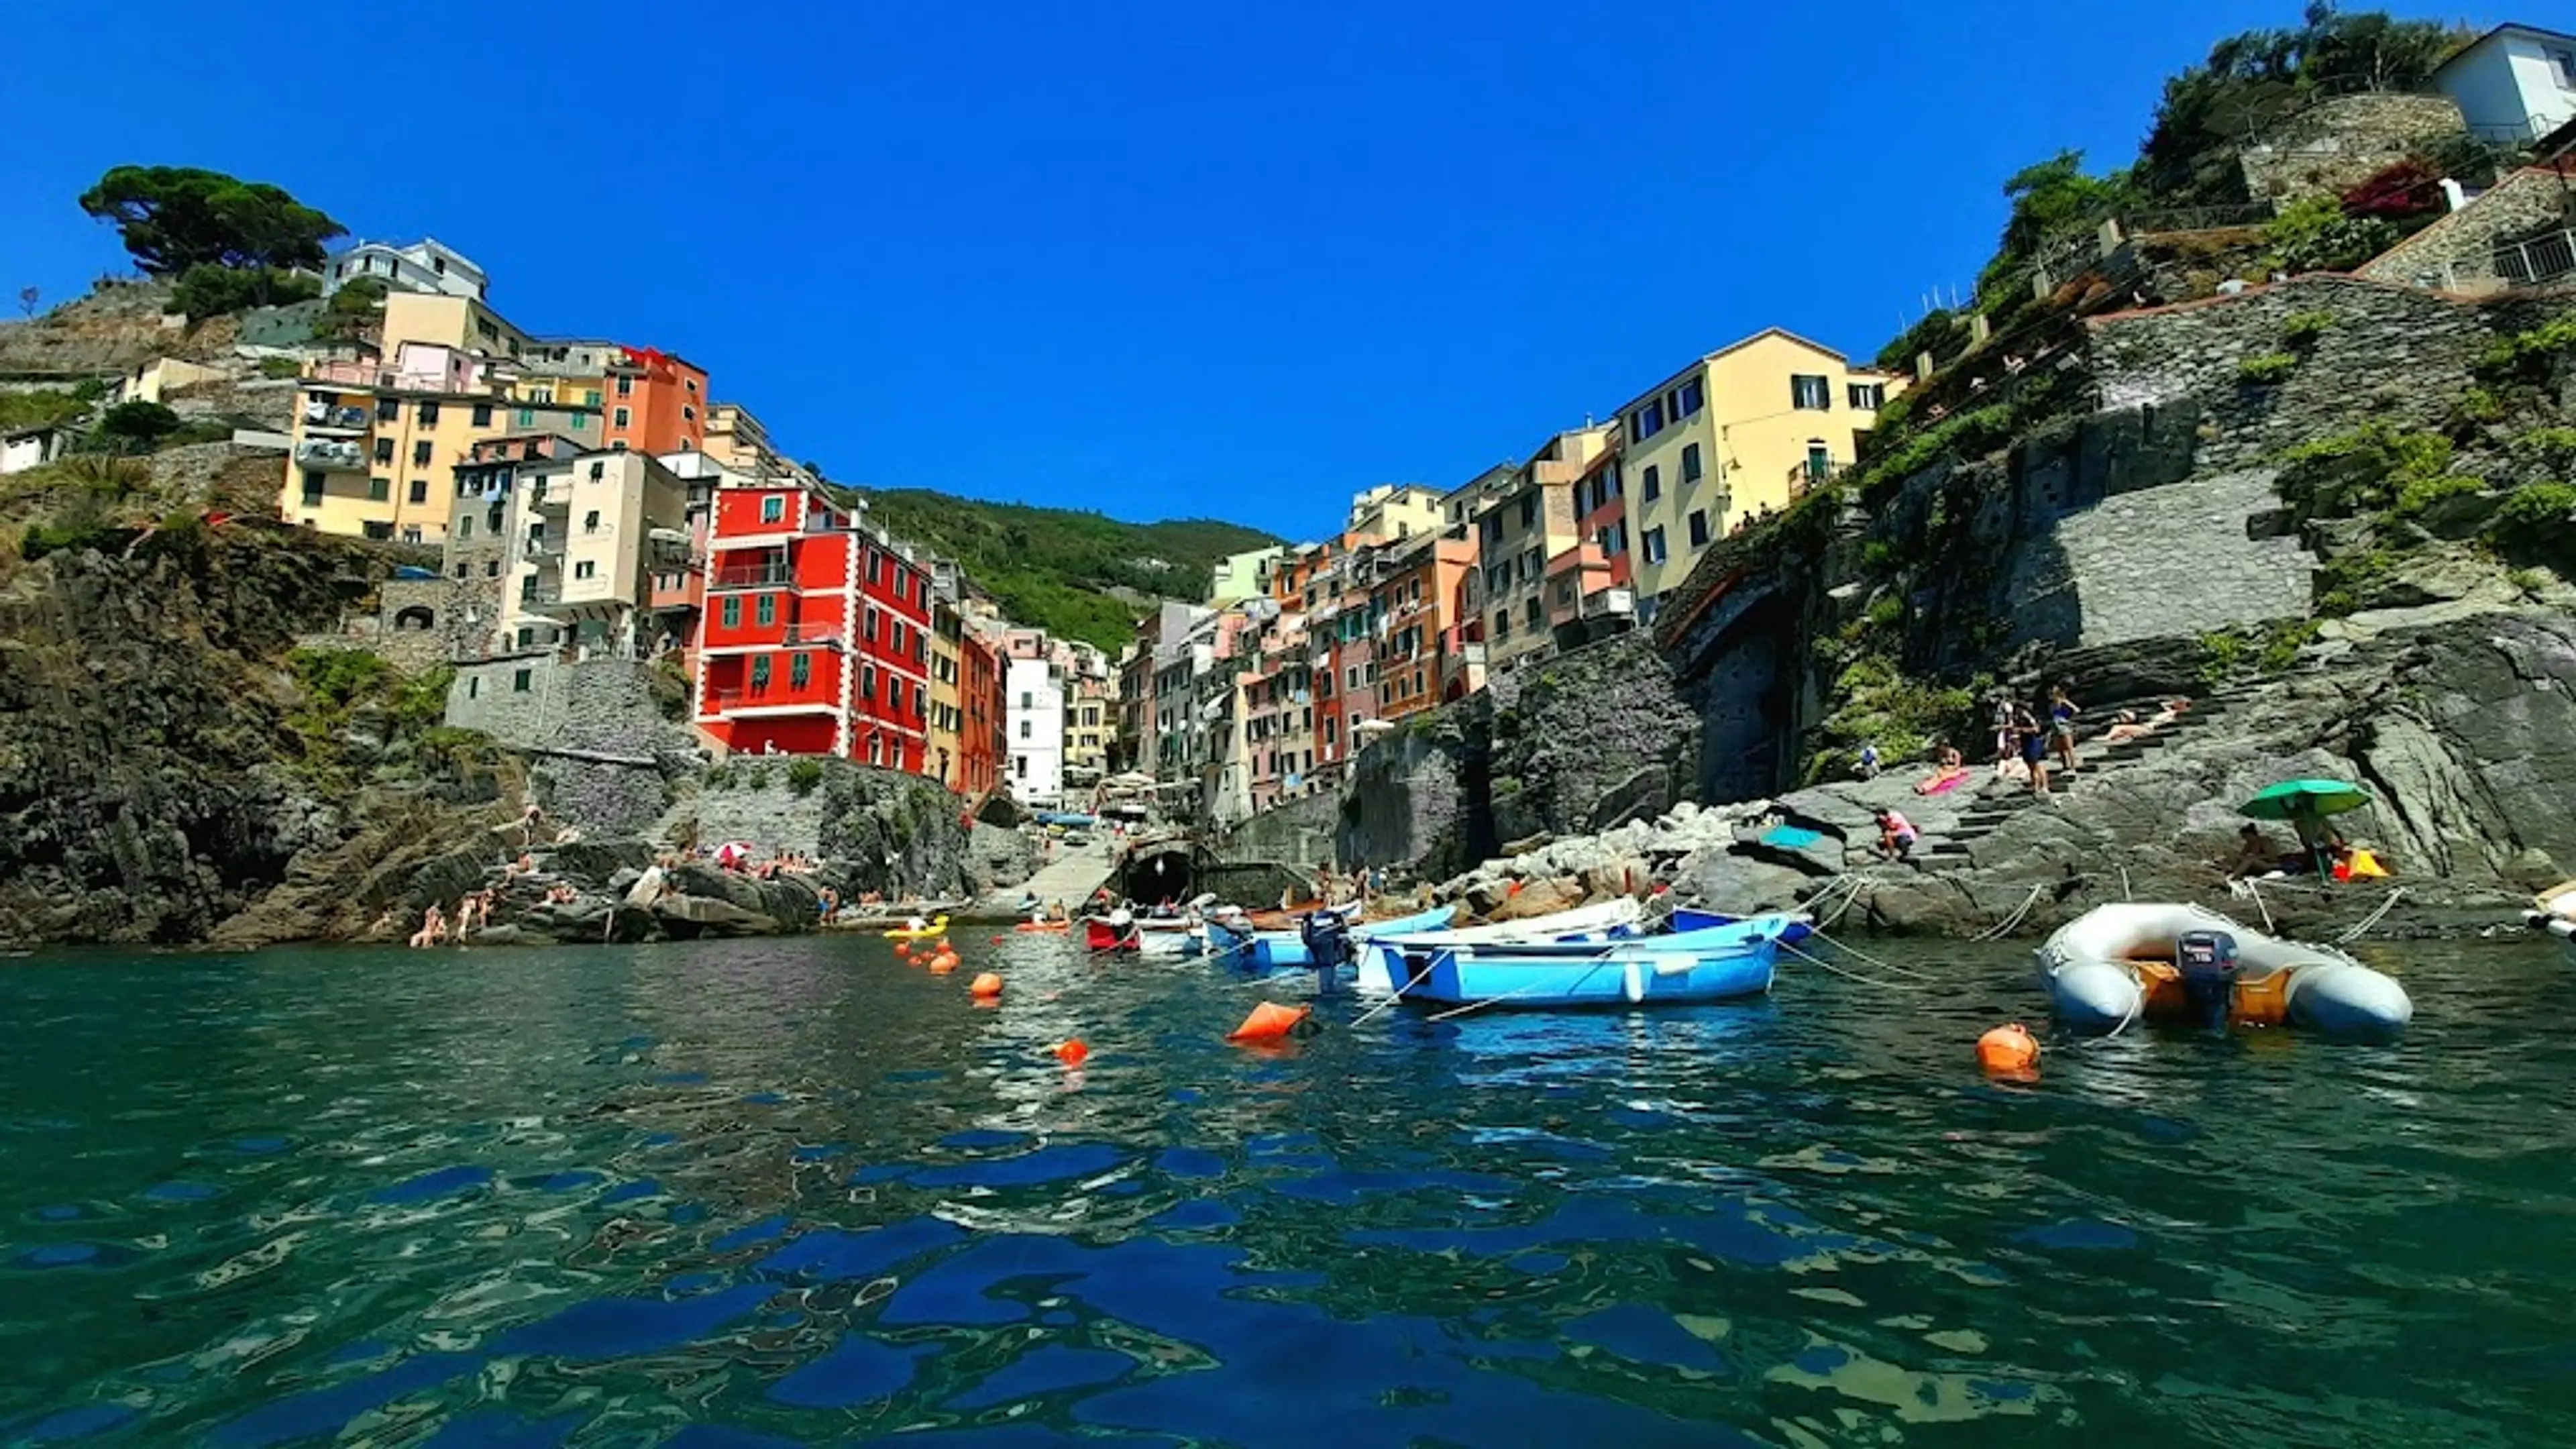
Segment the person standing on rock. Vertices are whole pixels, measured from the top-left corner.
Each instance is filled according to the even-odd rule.
[[[2028,707],[2017,704],[2013,708],[2012,728],[2019,744],[2021,757],[2030,772],[2032,793],[2044,795],[2050,793],[2048,770],[2048,733]]]
[[[2069,697],[2063,686],[2051,689],[2050,699],[2050,745],[2064,770],[2071,772],[2076,768],[2074,724],[2080,709]]]
[[[2015,728],[2015,707],[2008,694],[1998,692],[1994,698],[1994,717],[1995,761],[1999,779],[2006,771],[2006,766],[2018,754],[2018,738]]]

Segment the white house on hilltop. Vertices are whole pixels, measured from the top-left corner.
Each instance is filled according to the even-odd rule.
[[[483,269],[459,253],[428,237],[405,246],[384,242],[363,242],[326,260],[323,275],[325,297],[331,295],[352,280],[372,276],[392,290],[450,295],[484,301],[488,278]]]
[[[2471,129],[2491,139],[2529,140],[2546,135],[2576,118],[2576,36],[2508,22],[2490,31],[2441,65],[2431,78],[2436,87],[2457,104]]]

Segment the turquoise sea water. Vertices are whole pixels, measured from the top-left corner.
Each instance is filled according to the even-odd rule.
[[[897,1434],[924,1445],[2293,1445],[2524,1445],[2576,1443],[2576,1045],[2559,958],[2533,945],[2378,950],[2417,995],[2417,1028],[2395,1048],[2338,1047],[2288,1035],[2056,1043],[2035,1086],[1983,1083],[1969,1049],[1984,1026],[2041,1012],[2022,950],[1913,946],[1900,959],[1951,984],[1908,994],[1793,973],[1768,1003],[1633,1016],[1385,1016],[1263,1052],[1219,1040],[1261,995],[1204,966],[1093,965],[1059,939],[973,936],[963,973],[933,979],[868,940],[769,941],[639,949],[47,957],[0,967],[0,1443],[692,1445],[846,1442]],[[967,975],[991,964],[1011,982],[999,1008],[969,1002]],[[1047,1049],[1074,1035],[1093,1055],[1070,1072]]]

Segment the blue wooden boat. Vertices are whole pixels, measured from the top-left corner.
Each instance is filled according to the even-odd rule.
[[[1484,1004],[1525,1010],[1709,1002],[1760,995],[1770,990],[1780,941],[1802,921],[1794,916],[1764,916],[1685,932],[1605,941],[1432,946],[1404,954],[1405,999],[1446,1006]]]
[[[1312,965],[1312,958],[1300,934],[1295,931],[1252,931],[1249,956],[1253,965],[1265,969]],[[1448,927],[1455,913],[1453,907],[1444,906],[1406,916],[1371,922],[1354,923],[1349,934],[1355,944],[1385,936],[1416,934]],[[1229,929],[1227,942],[1221,944],[1211,922],[1209,943],[1211,954],[1232,949],[1236,962],[1243,960],[1243,952],[1232,943],[1241,933]]]
[[[1687,908],[1676,908],[1669,917],[1669,930],[1675,933],[1691,932],[1718,926],[1736,925],[1748,918]],[[1814,931],[1811,921],[1803,915],[1785,915],[1778,918],[1790,923],[1778,939],[1785,944],[1795,944],[1804,940]]]

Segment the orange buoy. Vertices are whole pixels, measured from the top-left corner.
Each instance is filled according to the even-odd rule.
[[[1265,1001],[1257,1005],[1243,1023],[1225,1039],[1232,1042],[1259,1042],[1274,1041],[1287,1036],[1310,1019],[1313,1008],[1309,1006],[1289,1007]]]
[[[996,945],[1004,944],[1005,938],[1000,935],[996,935],[991,938],[991,944]]]
[[[1067,1066],[1079,1066],[1086,1060],[1089,1053],[1086,1044],[1079,1039],[1071,1039],[1054,1048],[1054,1055]]]
[[[969,987],[970,995],[980,999],[996,998],[1002,994],[1003,982],[998,974],[986,972],[980,974],[972,980]]]
[[[957,963],[945,958],[933,958],[927,962],[927,970],[934,975],[945,975],[950,974],[957,969]]]
[[[2016,1022],[1989,1030],[1977,1040],[1976,1051],[1980,1065],[1988,1074],[2026,1078],[2035,1077],[2041,1046],[2020,1023]]]

